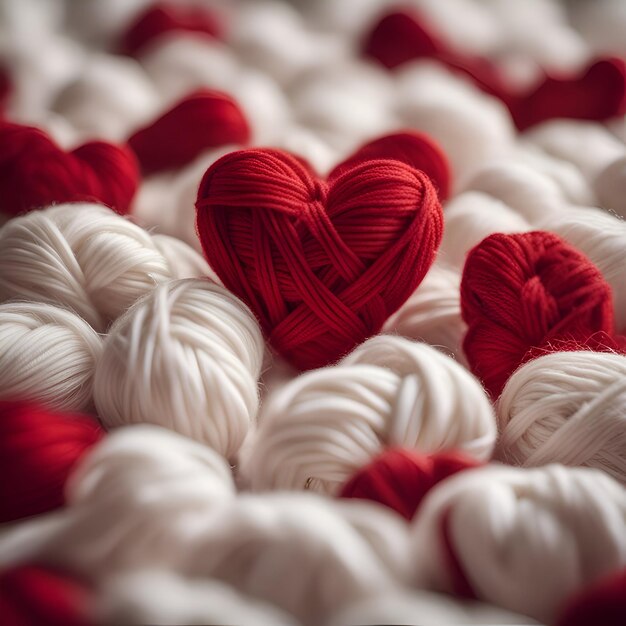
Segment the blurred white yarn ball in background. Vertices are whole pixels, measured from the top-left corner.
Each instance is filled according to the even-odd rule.
[[[203,257],[194,249],[178,238],[163,234],[153,234],[152,238],[157,248],[166,259],[171,270],[173,279],[198,278],[210,278],[213,282],[220,283],[219,279]]]
[[[14,218],[5,224],[0,231],[0,301],[11,299],[33,300],[61,305],[74,311],[98,331],[105,331],[110,321],[123,313],[132,303],[159,283],[169,280],[172,275],[171,269],[147,232],[104,206],[86,203],[62,204]]]
[[[482,192],[474,191],[466,191],[449,200],[444,207],[444,233],[439,251],[439,257],[442,261],[460,269],[463,267],[467,253],[476,245],[489,235],[496,232],[512,233],[523,232],[531,230],[531,225],[518,213],[499,200]]]
[[[570,207],[564,212],[537,223],[539,228],[556,233],[585,254],[600,270],[612,288],[616,329],[619,333],[626,331],[626,222],[608,213],[595,208]]]
[[[498,402],[497,409],[499,432],[498,455],[505,463],[527,467],[559,462],[566,465],[597,467],[622,483],[626,483],[626,355],[581,351],[550,354],[533,360],[519,368],[508,381]]]
[[[593,182],[593,187],[601,206],[614,212],[625,220],[626,218],[626,155],[610,163],[605,169],[600,171]]]
[[[452,550],[467,581],[478,598],[550,623],[561,605],[573,592],[599,578],[626,565],[626,497],[622,486],[599,470],[552,465],[529,469],[493,465],[456,475],[448,479],[427,495],[413,524],[412,534],[416,584],[451,592],[453,587],[448,550]],[[450,548],[444,547],[444,524]]]
[[[398,337],[381,335],[365,342],[336,366],[327,367],[300,375],[269,397],[258,428],[242,453],[242,475],[254,490],[277,489],[307,489],[329,494],[335,493],[350,476],[388,446],[401,446],[427,453],[456,448],[480,459],[488,459],[495,443],[496,425],[492,407],[478,381],[454,360],[429,346]]]
[[[460,287],[461,275],[459,271],[440,262],[436,262],[431,267],[425,277],[416,290],[402,306],[384,323],[383,332],[391,334],[397,334],[411,339],[425,342],[452,356],[462,364],[467,365],[462,348],[462,341],[466,331],[466,326],[461,317],[460,304]]]
[[[255,420],[258,407],[257,383],[263,358],[264,343],[258,324],[246,306],[227,290],[205,279],[189,279],[169,282],[156,288],[136,304],[111,327],[96,374],[94,394],[97,409],[104,424],[111,427],[144,422],[164,426],[209,445],[229,459],[233,458]]]
[[[10,302],[0,305],[0,399],[25,399],[41,402],[54,409],[70,411],[82,411],[92,408],[92,390],[96,364],[102,352],[102,340],[92,328],[80,318],[69,311],[47,304],[32,302]]]

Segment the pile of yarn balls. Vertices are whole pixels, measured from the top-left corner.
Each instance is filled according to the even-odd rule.
[[[543,624],[547,626],[615,626],[626,623],[626,16],[622,0],[408,0],[401,6],[389,0],[0,0],[0,621],[7,626],[149,624],[343,625],[348,624]]]

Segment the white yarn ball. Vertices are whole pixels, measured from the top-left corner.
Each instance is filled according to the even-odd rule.
[[[502,626],[508,624],[530,626],[538,623],[525,616],[511,613],[502,609],[475,601],[465,601],[446,594],[440,594],[422,590],[398,590],[388,593],[379,593],[356,604],[341,612],[330,621],[327,626],[344,626],[348,624],[358,624],[362,626],[375,626],[386,624],[413,626],[417,623],[421,626],[471,626]]]
[[[509,112],[499,100],[478,91],[475,87],[430,61],[417,61],[405,65],[398,72],[398,113],[403,122],[432,136],[443,148],[451,162],[456,183],[459,185],[483,164],[491,160],[498,159],[510,149],[515,132]]]
[[[92,406],[92,389],[96,364],[102,352],[102,341],[93,329],[84,321],[69,311],[47,304],[32,302],[11,302],[0,305],[0,398],[21,398],[41,402],[54,409],[72,411],[86,410]]]
[[[464,187],[464,191],[477,191],[489,195],[502,202],[515,211],[531,224],[552,214],[563,210],[566,200],[559,186],[549,177],[523,163],[506,161],[499,163],[491,163],[480,169],[467,183]]]
[[[104,424],[111,427],[134,423],[154,423],[171,429],[209,445],[228,458],[233,458],[254,421],[258,408],[257,384],[263,357],[264,343],[258,324],[246,306],[227,290],[207,280],[189,279],[169,282],[156,288],[114,323],[105,342],[104,351],[96,372],[94,395],[97,409]]]
[[[496,425],[491,405],[478,381],[458,363],[429,346],[398,337],[382,335],[368,340],[337,365],[302,374],[270,397],[257,432],[253,436],[242,462],[242,472],[253,489],[309,489],[324,493],[336,493],[352,474],[389,446],[405,447],[427,452],[457,448],[480,459],[488,459],[495,443]]]
[[[174,237],[162,234],[155,234],[151,237],[157,248],[166,259],[172,272],[172,278],[176,279],[195,278],[208,278],[215,282],[220,282],[215,273],[210,267],[204,258],[198,252],[182,241]]]
[[[409,563],[408,526],[398,515],[376,504],[357,501],[337,501],[308,494],[274,494],[259,496],[242,494],[231,504],[217,508],[206,522],[203,538],[193,543],[183,570],[193,577],[211,577],[232,585],[243,593],[274,604],[311,626],[322,623],[325,618],[348,604],[368,596],[377,591],[393,588],[408,581]]]
[[[427,495],[413,524],[413,552],[416,584],[452,591],[452,574],[448,570],[449,558],[441,525],[446,524],[448,541],[463,573],[477,597],[505,608],[551,622],[563,602],[575,591],[601,577],[626,565],[626,495],[621,485],[599,470],[551,465],[541,468],[523,469],[495,465],[458,474],[448,479]]]
[[[599,173],[593,181],[593,187],[601,206],[614,212],[626,220],[626,156],[616,160]]]
[[[597,467],[626,485],[626,355],[583,351],[555,353],[538,358],[522,366],[509,379],[498,402],[497,412],[500,435],[498,443],[499,456],[508,463],[528,467],[555,462],[567,465]]]
[[[487,236],[496,232],[512,233],[523,232],[531,230],[531,225],[518,213],[514,211],[502,202],[489,195],[476,191],[466,191],[454,197],[444,206],[444,233],[439,251],[439,258],[444,262],[458,268],[463,267],[467,253]]]
[[[159,111],[161,99],[148,77],[136,61],[129,58],[101,54],[94,56],[87,61],[81,75],[58,94],[53,105],[54,110],[68,119],[80,132],[83,138],[103,138],[114,141],[124,141],[138,127],[149,121]]]
[[[187,553],[187,546],[199,533],[203,533],[206,521],[214,508],[223,506],[236,495],[230,469],[221,456],[207,447],[169,431],[152,426],[142,425],[125,428],[110,434],[85,456],[73,473],[67,486],[68,507],[26,521],[0,536],[0,565],[34,562],[60,567],[97,580],[116,571],[158,566],[174,568],[183,563]]]
[[[589,182],[601,171],[617,159],[626,156],[626,146],[601,125],[597,123],[578,120],[566,120],[559,119],[548,121],[534,127],[524,134],[524,138],[554,157],[573,163],[586,177]]]
[[[74,311],[98,331],[106,330],[109,322],[119,316],[138,298],[149,291],[158,283],[168,280],[172,274],[167,262],[147,232],[104,206],[86,203],[70,203],[55,206],[14,218],[5,224],[0,231],[0,302],[10,299],[25,299],[61,305]]]
[[[626,331],[626,253],[626,222],[599,209],[572,207],[565,212],[542,221],[538,224],[539,228],[555,232],[581,251],[598,267],[612,288],[616,328],[619,332]]]
[[[243,626],[296,626],[296,621],[275,607],[249,598],[227,585],[213,580],[184,578],[174,572],[164,570],[141,570],[112,577],[105,581],[99,590],[96,613],[99,617],[98,623],[109,624],[124,624],[142,626],[146,624],[176,624],[221,626],[225,624],[237,624]]]
[[[447,353],[464,365],[466,364],[462,343],[466,330],[466,326],[461,317],[460,304],[460,284],[461,276],[459,271],[440,262],[436,262],[429,270],[422,282],[401,308],[384,323],[383,332],[391,334],[398,334],[410,339],[423,341]]]

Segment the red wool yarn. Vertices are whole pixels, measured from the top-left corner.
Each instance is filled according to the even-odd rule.
[[[205,150],[216,147],[231,144],[246,144],[250,139],[250,128],[245,116],[236,101],[225,93],[204,89],[195,92],[185,98],[151,124],[137,131],[128,139],[128,143],[137,156],[144,174],[152,174],[163,170],[179,168],[187,164]]]
[[[401,161],[416,169],[421,170],[428,175],[437,190],[441,202],[445,201],[449,197],[451,184],[451,167],[445,153],[435,140],[423,133],[407,130],[378,138],[365,144],[350,157],[334,169],[328,177],[329,182],[336,179],[346,171],[365,161],[380,159],[391,159]]]
[[[54,203],[92,201],[103,203],[121,214],[127,213],[139,182],[139,171],[135,156],[128,148],[99,141],[86,143],[70,152],[65,152],[45,133],[37,128],[0,121],[0,211],[6,214],[15,215]]]
[[[368,337],[378,332],[389,315],[399,308],[419,284],[432,263],[441,240],[443,224],[442,209],[429,177],[401,161],[383,160],[362,162],[328,182],[319,179],[304,161],[279,150],[251,149],[230,153],[213,164],[202,179],[197,198],[197,230],[206,257],[227,288],[243,299],[258,317],[273,347],[299,369],[310,369],[334,362]]]
[[[3,478],[0,484],[0,522],[8,522],[59,508],[65,504],[64,488],[67,478],[83,456],[102,439],[105,433],[94,419],[83,415],[54,412],[32,403],[23,401],[0,401],[0,474]]]
[[[505,80],[498,67],[486,58],[464,54],[453,49],[415,11],[394,11],[383,16],[366,38],[363,48],[364,54],[377,60],[386,67],[391,69],[411,60],[422,58],[434,58],[449,68],[470,78],[480,89],[502,100],[509,109],[516,125],[520,130],[553,118],[568,118],[600,121],[626,114],[626,61],[616,58],[606,58],[595,61],[578,75],[546,75],[541,83],[526,93],[518,93]]]
[[[431,455],[424,455],[412,450],[400,449],[389,449],[361,469],[341,488],[340,497],[364,499],[380,503],[394,510],[408,520],[412,519],[426,494],[441,481],[458,472],[481,466],[482,463],[459,452],[444,452]]]
[[[466,260],[461,285],[461,313],[468,327],[463,346],[472,371],[483,383],[493,398],[498,396],[509,377],[519,365],[540,354],[542,350],[568,342],[586,345],[595,333],[613,334],[612,290],[599,270],[590,260],[559,237],[547,232],[535,231],[514,235],[495,234],[488,237],[470,251]]]
[[[91,596],[87,587],[66,575],[51,569],[35,565],[23,565],[0,572],[0,621],[5,626],[87,626],[93,622],[87,617]]]
[[[158,2],[153,4],[144,12],[137,17],[122,36],[118,46],[118,52],[127,55],[137,57],[152,43],[161,36],[176,32],[185,32],[203,35],[218,39],[222,37],[222,28],[219,20],[213,12],[204,6],[184,5],[174,2]]]
[[[569,599],[556,622],[556,626],[623,626],[626,622],[626,568],[607,577],[603,578],[577,593]]]

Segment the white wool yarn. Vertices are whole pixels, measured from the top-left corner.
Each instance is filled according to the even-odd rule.
[[[497,412],[500,435],[497,448],[499,458],[509,464],[531,467],[556,462],[566,465],[597,467],[626,485],[626,355],[583,351],[553,353],[533,360],[519,368],[508,381],[498,402]]]
[[[452,476],[427,495],[413,524],[413,554],[416,584],[448,591],[453,589],[453,574],[448,569],[449,558],[445,545],[443,527],[445,523],[447,540],[468,583],[478,598],[540,620],[553,621],[556,611],[573,592],[600,577],[626,565],[626,493],[621,485],[599,470],[551,465],[542,468],[524,469],[493,465]]]
[[[98,591],[96,614],[100,624],[124,624],[140,626],[147,624],[176,624],[221,626],[225,624],[237,624],[241,626],[296,626],[296,620],[274,607],[245,596],[229,586],[214,580],[185,578],[169,570],[140,570],[115,576],[105,581]]]
[[[534,127],[524,133],[524,138],[554,157],[573,163],[584,175],[590,183],[596,175],[616,160],[626,156],[626,146],[614,136],[605,128],[597,123],[577,120],[564,120],[558,119],[548,121]]]
[[[612,162],[603,170],[601,170],[593,181],[593,187],[597,197],[601,206],[614,212],[621,217],[626,219],[626,155]]]
[[[531,224],[518,213],[499,200],[482,192],[472,191],[466,191],[452,198],[444,207],[444,233],[439,251],[439,260],[459,269],[463,267],[467,253],[476,245],[489,235],[496,232],[515,233],[528,231],[532,229]]]
[[[491,196],[502,202],[515,211],[531,224],[565,208],[566,200],[560,188],[554,180],[525,164],[517,162],[506,162],[491,163],[480,169],[467,183],[464,187],[464,191],[477,191]]]
[[[177,238],[162,234],[153,234],[152,238],[157,248],[166,259],[171,270],[173,279],[196,278],[208,278],[214,282],[220,283],[218,277],[205,260],[198,252],[182,241]]]
[[[460,289],[461,273],[456,269],[440,262],[435,262],[416,290],[402,306],[384,324],[383,333],[396,334],[415,340],[423,341],[447,353],[466,366],[466,360],[461,346],[466,330],[466,326],[461,317],[460,304]]]
[[[206,521],[203,536],[191,545],[187,561],[182,570],[190,576],[214,578],[233,586],[243,593],[274,604],[311,626],[323,623],[325,619],[345,606],[377,592],[388,590],[407,582],[410,568],[409,555],[408,526],[397,514],[377,504],[360,501],[338,501],[309,494],[241,495],[233,502],[216,508]]]
[[[478,381],[462,366],[432,347],[399,337],[381,335],[365,342],[336,366],[305,373],[288,383],[269,398],[257,431],[242,455],[242,473],[254,490],[275,489],[307,489],[328,494],[336,493],[355,471],[366,464],[387,446],[405,447],[426,452],[457,448],[480,459],[488,459],[495,443],[496,425],[491,405]]]
[[[626,264],[626,222],[599,209],[571,207],[561,214],[553,216],[538,223],[538,227],[556,233],[584,253],[600,270],[612,288],[616,329],[620,332],[626,331]]]
[[[64,88],[57,96],[52,108],[70,121],[84,139],[103,138],[116,142],[124,141],[133,130],[150,120],[159,111],[161,99],[148,77],[139,64],[134,59],[98,54],[88,59],[79,77]]]
[[[94,395],[97,409],[104,424],[111,427],[135,423],[154,423],[171,429],[209,445],[228,458],[233,458],[255,420],[258,407],[257,383],[263,358],[264,343],[258,324],[246,306],[227,290],[204,278],[172,281],[158,287],[130,308],[128,312],[114,323],[105,341],[104,351],[96,372]]]
[[[344,610],[330,620],[327,626],[344,626],[348,624],[358,624],[362,626],[377,626],[381,624],[433,626],[471,626],[503,626],[507,624],[530,626],[538,623],[528,617],[517,614],[486,604],[474,601],[464,601],[448,595],[421,590],[397,590],[387,593],[377,594]]]
[[[0,399],[19,398],[41,402],[54,409],[72,411],[88,410],[92,405],[92,390],[96,364],[102,352],[102,341],[95,331],[79,317],[68,311],[51,305],[33,302],[11,302],[0,305]]]
[[[157,284],[171,278],[172,273],[165,258],[159,251],[147,232],[104,206],[87,203],[70,203],[55,206],[14,218],[5,224],[0,231],[0,302],[10,299],[32,300],[61,305],[74,311],[98,331],[104,331],[110,322],[121,314],[138,298],[149,291]]]
[[[491,160],[499,158],[511,148],[514,135],[514,128],[509,112],[500,101],[481,92],[471,84],[452,74],[431,61],[415,61],[407,64],[398,70],[397,112],[402,122],[433,137],[444,149],[451,163],[455,181],[459,186],[483,164]]]
[[[222,457],[208,447],[156,426],[141,425],[125,428],[110,434],[85,457],[74,471],[67,486],[68,507],[24,522],[0,536],[0,566],[33,561],[63,568],[96,579],[123,570],[154,566],[175,567],[183,561],[187,554],[185,546],[204,530],[206,519],[214,508],[223,506],[236,495],[230,469]]]

